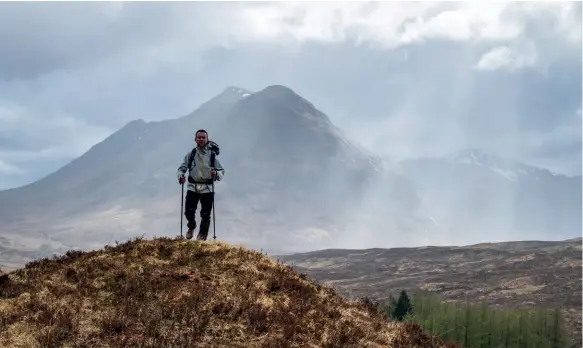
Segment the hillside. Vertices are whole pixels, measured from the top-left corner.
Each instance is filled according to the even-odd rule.
[[[386,320],[364,302],[348,301],[335,294],[333,290],[319,285],[294,272],[291,268],[270,259],[260,253],[221,243],[160,239],[136,240],[90,252],[71,251],[58,258],[33,261],[24,268],[0,276],[0,347],[50,348],[66,346],[91,347],[199,347],[446,347],[441,340],[424,335],[415,324],[404,325]]]
[[[561,308],[566,312],[571,331],[579,342],[581,337],[582,239],[578,238],[559,242],[543,241],[532,241],[497,243],[488,243],[466,246],[352,250],[346,249],[324,250],[278,257],[285,263],[293,263],[294,267],[326,285],[333,286],[340,294],[350,297],[368,296],[376,300],[384,299],[402,289],[412,293],[425,293],[436,294],[447,300],[469,300],[473,302],[485,301],[493,306],[516,307],[534,307]]]

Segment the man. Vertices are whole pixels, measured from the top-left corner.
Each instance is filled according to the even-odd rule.
[[[185,203],[185,210],[184,214],[188,222],[187,226],[188,230],[186,234],[186,239],[191,239],[196,226],[195,215],[199,200],[201,204],[200,216],[201,220],[197,240],[206,240],[210,224],[210,219],[213,206],[214,197],[214,193],[211,188],[215,181],[219,181],[223,179],[224,171],[215,153],[213,154],[212,147],[209,143],[208,134],[205,130],[201,129],[196,132],[195,139],[197,145],[195,149],[187,153],[177,171],[179,182],[182,186],[186,181],[185,174],[186,170],[189,170],[187,192]],[[194,157],[189,168],[189,161],[192,151],[195,151]],[[214,168],[211,161],[214,157]]]

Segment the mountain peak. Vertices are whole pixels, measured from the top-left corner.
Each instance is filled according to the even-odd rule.
[[[274,96],[287,96],[289,97],[296,96],[300,96],[296,93],[290,88],[286,86],[280,85],[269,85],[261,91],[261,93],[268,94]]]
[[[253,93],[241,87],[233,86],[229,86],[224,89],[222,93],[213,98],[214,101],[227,102],[236,102],[242,99],[246,98]]]
[[[307,106],[313,107],[313,105],[308,101],[295,92],[291,88],[281,85],[270,85],[265,88],[257,93],[255,94],[262,99],[267,99],[274,100],[282,102],[286,104],[292,104],[303,103]]]
[[[327,115],[319,110],[309,101],[295,92],[289,87],[281,85],[270,85],[253,95],[255,100],[262,103],[267,101],[272,102],[291,110],[295,114],[308,118],[329,124],[331,123]]]
[[[222,92],[203,103],[200,107],[189,114],[182,117],[183,119],[185,118],[189,119],[198,113],[208,114],[211,115],[220,113],[222,109],[247,98],[253,93],[243,88],[231,85],[224,88]],[[195,120],[197,123],[201,121],[200,119]]]

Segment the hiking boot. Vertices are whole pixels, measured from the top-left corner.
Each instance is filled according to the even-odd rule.
[[[203,219],[201,222],[199,232],[197,238],[199,240],[205,240],[207,239],[210,222],[211,221],[207,219]]]
[[[193,234],[194,230],[196,227],[196,223],[192,224],[192,226],[189,222],[188,226],[188,230],[186,234],[186,238],[188,239],[192,239],[193,238]]]
[[[206,241],[207,237],[207,235],[206,234],[202,234],[200,231],[197,236],[197,240],[199,240]]]

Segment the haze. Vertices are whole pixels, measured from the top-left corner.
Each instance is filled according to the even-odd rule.
[[[571,212],[569,218],[535,218],[551,208],[541,205],[522,209],[517,202],[527,199],[503,183],[487,183],[497,188],[496,195],[484,187],[481,174],[440,175],[465,186],[448,186],[447,195],[436,196],[435,187],[441,185],[434,167],[417,181],[413,172],[405,171],[422,202],[414,214],[437,222],[438,229],[413,236],[400,230],[401,224],[387,224],[386,215],[399,214],[410,194],[398,194],[381,184],[366,189],[362,203],[354,206],[349,216],[339,211],[335,214],[348,226],[346,232],[311,232],[327,234],[327,243],[303,245],[298,249],[314,249],[321,246],[350,247],[445,244],[524,239],[559,239],[580,235],[580,214],[581,136],[581,4],[576,2],[464,3],[440,2],[312,3],[191,3],[87,3],[0,3],[0,189],[17,188],[39,180],[78,157],[132,120],[159,121],[185,116],[232,85],[257,93],[270,85],[283,85],[310,101],[365,152],[382,158],[382,167],[396,171],[400,161],[420,157],[441,157],[474,148],[491,156],[481,164],[502,171],[499,158],[505,158],[560,175],[560,184],[550,175],[537,199],[562,191],[575,194],[559,209]],[[472,214],[456,210],[467,202],[467,188],[491,195]],[[175,140],[185,147],[173,154],[176,166],[167,171],[167,180],[176,187],[174,171],[191,144],[187,137]],[[290,220],[302,220],[305,212],[296,209]],[[329,183],[334,183],[340,173],[326,172]],[[232,133],[241,137],[261,137],[265,134]],[[227,181],[239,175],[227,166]],[[533,220],[529,223],[515,219],[529,213]],[[283,202],[259,201],[248,204],[277,205]],[[225,140],[224,154],[232,151]],[[299,136],[294,141],[308,141]]]

